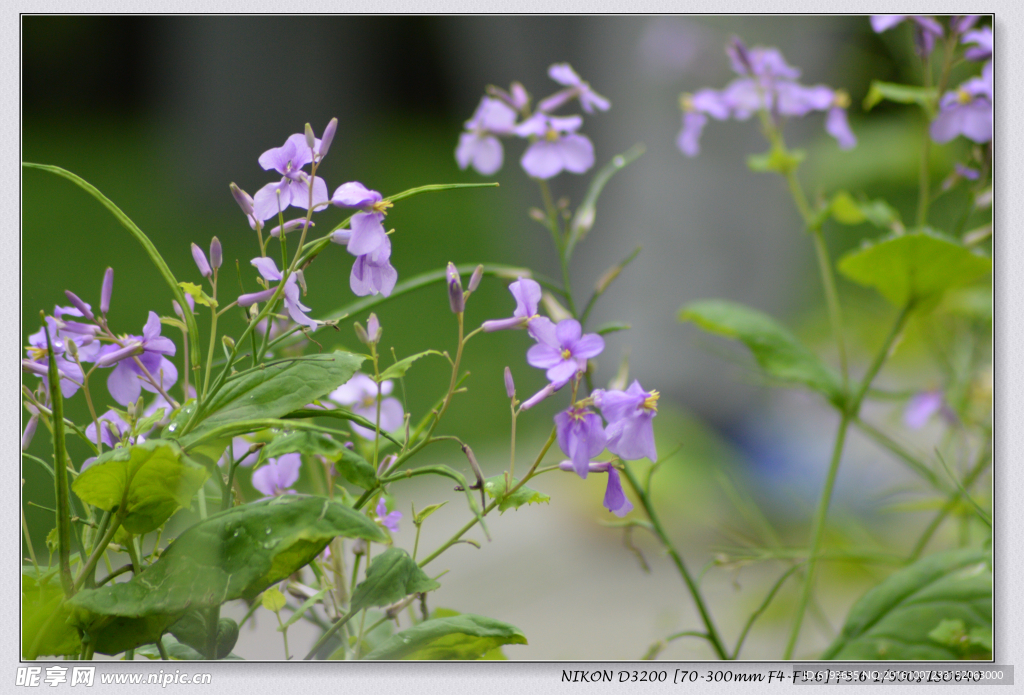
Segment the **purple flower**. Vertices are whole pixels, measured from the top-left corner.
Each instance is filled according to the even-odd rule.
[[[939,143],[949,142],[959,134],[975,142],[982,143],[990,141],[992,137],[992,98],[993,86],[991,61],[983,65],[982,76],[969,79],[956,89],[946,93],[940,101],[939,112],[930,127],[930,133],[933,140]]]
[[[699,139],[708,118],[746,120],[762,109],[767,111],[772,118],[802,117],[814,111],[827,111],[825,128],[828,133],[836,138],[842,149],[849,149],[857,143],[848,125],[845,109],[849,106],[849,97],[845,92],[822,85],[810,86],[801,85],[796,81],[800,74],[798,69],[788,65],[778,49],[758,47],[748,49],[735,37],[726,47],[733,69],[739,76],[720,91],[705,88],[694,93],[682,95],[680,102],[683,113],[683,126],[677,138],[677,146],[688,158],[699,154]]]
[[[530,348],[526,356],[529,365],[547,370],[546,375],[550,382],[557,384],[565,383],[577,373],[586,370],[587,360],[600,354],[604,347],[603,338],[596,334],[583,335],[580,323],[574,319],[565,319],[555,326],[549,322],[534,321],[534,336],[540,342]]]
[[[254,488],[268,497],[296,493],[291,487],[298,481],[301,464],[301,455],[297,453],[283,455],[276,459],[270,458],[265,465],[253,472],[251,481]]]
[[[164,355],[175,355],[176,348],[172,340],[161,336],[161,323],[158,315],[151,310],[141,336],[125,336],[121,338],[121,345],[111,345],[103,348],[96,363],[100,368],[116,365],[108,378],[108,389],[112,397],[120,404],[125,406],[137,400],[142,389],[156,393],[158,389],[146,378],[143,366],[164,391],[176,383],[178,376],[176,368]]]
[[[398,524],[402,517],[401,513],[397,511],[387,513],[387,505],[385,499],[381,497],[376,507],[376,516],[375,521],[385,527],[392,533],[396,533],[400,530]]]
[[[481,175],[490,175],[499,171],[503,163],[503,148],[497,136],[506,136],[512,134],[517,116],[516,110],[499,99],[483,97],[473,116],[465,124],[466,132],[461,133],[455,155],[459,167],[463,170],[472,165]]]
[[[565,85],[567,88],[539,102],[537,106],[538,110],[549,113],[555,110],[573,98],[579,98],[580,105],[587,114],[593,113],[595,109],[606,112],[610,107],[610,102],[604,97],[593,91],[588,83],[582,80],[575,72],[567,62],[550,65],[548,72],[549,77],[560,84]]]
[[[908,400],[903,416],[904,423],[908,428],[916,430],[924,427],[931,418],[937,413],[941,414],[948,422],[956,423],[956,416],[945,403],[943,392],[939,390],[934,390],[916,394]]]
[[[944,33],[941,24],[932,17],[917,15],[870,15],[871,28],[877,33],[881,33],[909,19],[914,24],[915,32],[915,42],[921,55],[926,56],[930,54],[934,47],[935,40],[943,37]]]
[[[368,376],[357,372],[350,380],[331,393],[328,398],[336,403],[350,407],[352,412],[365,418],[371,422],[377,422],[378,385]],[[380,430],[389,432],[399,430],[404,422],[404,410],[400,401],[391,397],[380,400],[380,419],[377,423]],[[353,424],[349,424],[355,434],[370,441],[376,437],[376,431]],[[382,398],[388,396],[393,390],[392,380],[386,380],[380,383],[379,394]]]
[[[310,308],[303,305],[300,300],[300,292],[298,271],[289,275],[284,287],[284,304],[292,320],[302,325],[315,329],[318,325],[316,321],[308,317],[304,312],[309,312]],[[266,281],[281,281],[283,276],[272,259],[268,257],[254,258],[251,263]],[[257,302],[269,300],[275,292],[277,288],[269,288],[263,291],[240,296],[237,301],[239,306],[247,307]]]
[[[309,176],[301,168],[313,161],[314,151],[319,149],[321,140],[316,140],[312,150],[307,146],[304,134],[300,133],[289,137],[282,147],[267,150],[259,157],[259,162],[263,169],[276,171],[282,175],[282,180],[270,183],[258,190],[253,199],[254,216],[260,220],[267,220],[290,206],[308,210],[310,201]],[[313,181],[313,206],[316,207],[329,201],[327,186],[322,178],[316,177]]]
[[[503,102],[517,112],[523,111],[529,102],[530,97],[521,83],[517,82],[513,82],[510,86],[510,90],[507,92],[495,86],[488,86],[487,92]]]
[[[122,418],[120,414],[111,409],[98,417],[98,422],[100,426],[100,441],[110,448],[114,448],[116,444],[121,444],[130,433],[131,429],[129,423]],[[97,443],[96,424],[91,423],[86,427],[85,434],[89,441]]]
[[[554,419],[556,427],[558,444],[564,453],[571,458],[573,468],[580,477],[586,479],[589,460],[601,453],[605,449],[606,438],[600,417],[586,408],[571,408],[557,414]]]
[[[389,237],[385,235],[382,243],[372,251],[358,257],[353,265],[350,276],[350,289],[358,296],[375,295],[379,293],[386,297],[390,295],[396,284],[398,275],[394,267],[390,264],[391,244]]]
[[[536,281],[528,278],[521,278],[508,286],[516,301],[517,305],[512,318],[486,321],[482,324],[484,332],[490,332],[498,330],[526,327],[532,319],[539,318],[538,307],[542,294],[540,286]]]
[[[965,44],[976,44],[975,46],[966,50],[964,56],[966,59],[974,61],[984,61],[990,59],[993,53],[993,33],[991,27],[985,25],[984,27],[965,33],[962,38],[961,42]]]
[[[618,472],[609,462],[598,462],[596,463],[589,463],[587,467],[590,472],[606,472],[608,476],[608,481],[603,502],[603,506],[620,518],[629,513],[634,507],[626,497],[622,487]],[[560,469],[568,471],[576,471],[572,461],[564,461],[559,464]]]
[[[594,165],[594,152],[592,143],[587,137],[574,133],[582,124],[582,118],[578,116],[560,117],[550,116],[544,112],[539,112],[515,128],[515,133],[521,137],[531,137],[536,138],[525,152],[520,162],[523,168],[530,176],[541,179],[549,179],[564,170],[574,173],[584,173]]]
[[[607,390],[595,390],[592,395],[594,403],[601,411],[608,424],[605,431],[607,438],[607,448],[621,458],[627,460],[647,458],[653,462],[657,460],[657,452],[654,439],[652,419],[657,415],[657,401],[660,395],[657,391],[645,392],[638,381],[634,381],[626,391]]]

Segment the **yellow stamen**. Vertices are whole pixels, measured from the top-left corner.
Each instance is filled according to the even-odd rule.
[[[375,203],[372,207],[374,211],[386,214],[386,209],[393,207],[393,203],[387,200],[382,200]]]
[[[848,93],[843,90],[836,90],[834,96],[833,102],[834,106],[844,109],[848,108],[851,103]]]
[[[966,91],[961,89],[957,94],[957,101],[961,104],[966,104],[970,103],[973,99],[972,95]]]
[[[689,93],[682,93],[679,98],[679,102],[681,110],[685,112],[691,112],[695,110],[693,99],[693,95]]]
[[[561,355],[563,359],[567,359],[571,358],[572,354],[570,350],[568,349],[564,349],[561,354]]]
[[[643,408],[657,412],[657,402],[660,397],[660,393],[656,390],[652,390],[650,394],[644,401],[642,405]]]
[[[559,140],[559,135],[557,131],[553,129],[548,129],[545,135],[545,140],[552,142]]]

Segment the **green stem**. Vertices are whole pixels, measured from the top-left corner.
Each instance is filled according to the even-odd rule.
[[[843,319],[831,263],[822,232],[820,227],[812,230],[817,260],[826,297],[831,327],[838,349],[844,394],[848,388],[848,362],[843,329]]]
[[[719,658],[726,661],[729,657],[714,625],[699,588],[688,571],[681,557],[672,544],[664,530],[654,510],[652,501],[627,463],[623,464],[624,473],[644,509],[653,528],[659,540],[672,560],[685,583],[700,614],[706,630],[707,638]]]
[[[70,512],[67,476],[68,461],[67,457],[63,413],[63,398],[49,330],[46,330],[48,365],[48,381],[53,413],[53,421],[54,475],[58,556],[60,571],[61,584],[66,598],[73,596],[75,589],[70,568]]]
[[[910,564],[917,560],[940,525],[957,506],[962,495],[961,491],[957,488],[949,497],[947,501],[926,528],[917,542],[906,562]],[[990,461],[990,452],[986,446],[980,454],[978,460],[964,478],[961,484],[964,489],[968,489],[987,468]]]
[[[120,525],[123,517],[119,514],[117,515],[112,515],[112,520],[105,533],[95,547],[85,566],[79,574],[74,583],[74,590],[76,591],[82,588],[83,584],[88,577],[93,576],[96,565],[108,546]]]
[[[824,533],[828,510],[844,447],[846,434],[850,423],[857,419],[862,401],[875,377],[887,358],[891,349],[902,330],[913,306],[912,300],[903,308],[879,351],[864,377],[857,392],[849,402],[842,415],[836,436],[831,459],[826,479],[812,524],[812,535],[807,564],[807,570],[803,582],[792,629],[782,659],[791,660],[800,631],[807,606],[812,594],[814,575]]]
[[[755,621],[762,615],[786,580],[796,571],[801,568],[801,564],[796,564],[787,570],[776,582],[772,587],[759,607],[751,614],[738,639],[731,658],[733,660],[737,659],[738,655],[747,636]]]

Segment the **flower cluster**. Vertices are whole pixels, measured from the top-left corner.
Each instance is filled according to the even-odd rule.
[[[490,175],[501,169],[504,155],[500,137],[518,136],[530,142],[520,161],[527,174],[538,179],[549,179],[564,171],[583,174],[594,165],[594,144],[585,136],[577,133],[583,122],[581,116],[557,116],[552,113],[575,98],[587,114],[610,109],[610,102],[591,88],[566,62],[549,66],[548,76],[564,88],[537,103],[537,111],[531,113],[529,95],[520,83],[513,83],[509,92],[492,87],[480,103],[472,117],[465,124],[466,131],[461,134],[455,154],[456,160],[461,170],[471,166],[483,175]]]
[[[612,462],[592,461],[606,449],[622,460],[657,459],[652,420],[657,412],[658,391],[644,391],[639,382],[635,381],[626,391],[597,389],[554,417],[558,445],[569,459],[559,465],[562,469],[575,472],[584,480],[590,472],[608,473],[608,479],[604,506],[619,517],[626,514],[633,508],[623,492],[618,472]],[[486,321],[482,326],[485,331],[525,328],[536,343],[527,352],[527,363],[545,371],[549,384],[521,405],[520,410],[527,410],[575,379],[574,393],[590,359],[600,354],[604,348],[604,340],[598,334],[583,334],[580,323],[570,317],[556,323],[537,313],[542,293],[539,284],[530,278],[521,278],[508,287],[518,304],[511,318]],[[514,398],[515,389],[510,370],[505,369],[505,385],[509,398]],[[599,409],[600,415],[590,407]]]
[[[349,228],[336,231],[330,241],[346,246],[349,253],[356,257],[350,276],[350,287],[357,296],[380,295],[389,296],[397,281],[397,272],[390,263],[391,243],[383,225],[386,211],[392,204],[380,194],[355,181],[340,185],[330,197],[326,182],[314,173],[327,153],[337,128],[337,119],[332,119],[321,138],[315,138],[307,125],[307,132],[294,134],[287,139],[283,146],[265,151],[258,160],[263,169],[281,174],[282,178],[264,186],[252,197],[232,183],[231,192],[253,229],[261,232],[266,220],[278,215],[282,222],[268,231],[270,236],[277,237],[293,231],[304,231],[313,225],[310,215],[331,205],[360,210],[350,218]],[[314,328],[317,324],[305,315],[298,300],[298,289],[289,273],[285,287],[286,307],[295,322]],[[255,259],[253,263],[266,280],[280,281],[283,271],[258,264]],[[282,221],[284,213],[290,206],[308,211],[305,217]],[[268,291],[242,295],[249,304],[270,298],[274,292]],[[304,171],[307,165],[311,165],[311,173]]]
[[[814,111],[826,111],[825,130],[834,137],[842,149],[851,149],[857,142],[848,124],[846,110],[850,102],[847,93],[823,85],[805,86],[797,82],[801,71],[787,64],[778,49],[759,47],[749,49],[735,37],[727,47],[732,69],[739,76],[721,90],[703,88],[691,94],[683,94],[680,100],[683,116],[683,127],[677,139],[677,146],[688,158],[699,155],[699,138],[709,117],[719,120],[735,119],[743,121],[762,110],[777,126],[780,120],[790,117],[802,117]]]

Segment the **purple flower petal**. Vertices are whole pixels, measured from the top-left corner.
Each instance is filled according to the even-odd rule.
[[[677,138],[676,144],[683,154],[689,157],[696,157],[699,153],[699,139],[704,127],[707,122],[707,118],[704,114],[693,111],[683,113],[683,126]]]
[[[269,257],[260,257],[251,260],[251,265],[255,267],[263,278],[268,281],[279,281],[283,278],[273,259]]]
[[[370,212],[356,213],[352,218],[350,224],[352,232],[347,248],[352,255],[361,256],[368,254],[374,251],[387,241],[387,236],[382,223],[384,216],[380,213]]]
[[[107,383],[108,390],[115,401],[124,406],[135,402],[141,393],[141,383],[139,375],[131,369],[128,362],[121,360],[109,375]]]
[[[379,192],[366,188],[363,184],[357,181],[352,181],[341,185],[335,192],[330,201],[338,206],[360,208],[366,210],[370,209],[376,203],[380,202],[383,198]]]
[[[629,502],[624,493],[618,473],[614,468],[609,468],[608,473],[608,482],[603,502],[603,506],[620,518],[623,517],[633,509],[633,505]]]
[[[848,150],[854,148],[857,141],[855,136],[849,126],[845,109],[836,106],[829,110],[826,117],[825,128],[826,132],[837,140],[840,148],[844,150]]]

